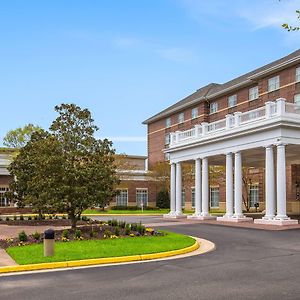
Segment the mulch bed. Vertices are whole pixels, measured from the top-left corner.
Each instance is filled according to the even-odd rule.
[[[122,238],[128,238],[132,237],[141,236],[164,235],[162,234],[164,233],[158,232],[151,228],[145,228],[143,225],[134,223],[130,225],[126,225],[124,221],[121,226],[116,226],[110,225],[104,222],[96,221],[91,224],[87,225],[80,226],[76,229],[55,230],[55,241],[66,242],[78,240],[97,240],[101,239]],[[34,237],[34,234],[27,236],[27,240],[22,242],[19,238],[11,238],[3,240],[0,240],[0,248],[5,249],[12,246],[22,246],[26,245],[42,243],[44,238],[44,234],[40,232],[39,236]],[[54,221],[69,221],[67,220],[51,220]],[[52,221],[50,220],[41,220],[44,221]]]
[[[0,224],[20,226],[24,225],[25,226],[41,226],[45,225],[52,226],[71,226],[70,220],[66,219],[45,219],[31,220],[27,220],[27,217],[23,217],[26,219],[22,220],[15,220],[11,219],[8,221],[4,220],[6,219],[0,221]],[[87,221],[85,221],[79,220],[81,221],[77,221],[77,225],[86,225],[87,223]],[[90,222],[96,223],[96,221],[88,221]]]

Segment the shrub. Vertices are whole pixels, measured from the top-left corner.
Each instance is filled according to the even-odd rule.
[[[11,219],[7,216],[5,220],[8,221]]]
[[[125,235],[129,235],[131,232],[130,227],[126,227],[125,230]]]
[[[114,219],[111,221],[111,225],[115,227],[118,226],[118,221],[115,219]]]
[[[144,227],[141,223],[137,225],[137,229],[136,230],[139,234],[144,235],[145,233],[145,225]]]
[[[110,230],[105,230],[103,237],[106,238],[110,238],[110,237],[112,234]]]
[[[67,240],[69,236],[69,232],[66,228],[64,231],[63,229],[62,236],[62,237],[66,238]]]
[[[48,217],[50,220],[54,218],[52,217],[54,216],[50,215]]]
[[[26,231],[21,231],[18,236],[19,237],[19,241],[22,242],[26,242],[28,238],[26,233],[24,232]]]
[[[137,228],[138,224],[136,223],[132,223],[131,226],[130,226],[132,231],[137,231]]]
[[[86,216],[82,216],[81,219],[83,221],[88,221],[90,219]]]
[[[82,234],[81,230],[77,229],[75,232],[75,238],[78,239],[82,236]]]
[[[58,219],[60,218],[56,215],[55,214],[54,219],[58,220],[56,219]]]
[[[119,227],[115,227],[115,235],[118,236],[120,235],[120,231]]]
[[[158,194],[156,200],[156,206],[159,208],[170,208],[170,202],[169,193],[168,191],[163,189]]]
[[[32,217],[30,216],[28,216],[27,220],[32,220]]]
[[[62,219],[66,219],[66,216],[64,215],[63,214]]]
[[[36,214],[34,217],[34,220],[38,220],[38,216]]]
[[[97,232],[95,230],[91,230],[90,233],[90,237],[92,238],[97,236]]]
[[[119,224],[120,229],[121,228],[125,228],[126,224],[126,222],[124,221],[120,221]]]
[[[17,216],[15,215],[14,214],[13,220],[16,221],[17,220]]]
[[[40,233],[36,231],[36,232],[32,234],[32,235],[35,240],[39,240],[41,236],[41,234]]]
[[[112,224],[112,220],[108,220],[107,223],[110,227]]]
[[[20,215],[20,220],[23,221],[24,220],[24,216],[22,215]]]
[[[41,219],[44,220],[45,220],[45,215],[41,215]]]

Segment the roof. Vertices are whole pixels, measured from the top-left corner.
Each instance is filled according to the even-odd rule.
[[[250,85],[254,83],[259,78],[275,72],[289,65],[294,64],[300,61],[300,48],[294,52],[286,56],[279,59],[254,70],[231,80],[223,84],[211,83],[199,89],[194,93],[188,96],[167,108],[153,116],[144,121],[143,124],[148,124],[170,115],[174,113],[190,106],[204,100],[209,100],[239,88],[246,85]]]

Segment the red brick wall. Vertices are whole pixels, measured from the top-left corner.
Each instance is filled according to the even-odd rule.
[[[248,86],[219,97],[209,101],[212,102],[218,102],[218,112],[213,114],[209,115],[208,104],[206,101],[202,101],[202,102],[171,115],[172,127],[168,129],[165,128],[165,122],[166,118],[156,121],[148,125],[148,149],[149,167],[151,168],[156,162],[165,160],[164,159],[163,149],[165,148],[165,133],[174,132],[177,130],[184,130],[192,128],[196,123],[217,121],[225,117],[229,113],[234,113],[235,111],[239,111],[243,112],[263,106],[265,102],[274,100],[277,98],[282,97],[286,98],[289,102],[293,102],[295,93],[300,93],[300,83],[295,83],[295,70],[299,65],[296,66],[290,67],[266,77],[260,79],[256,82]],[[268,79],[277,75],[280,75],[280,89],[273,92],[268,92]],[[256,100],[248,101],[249,88],[257,85],[259,88],[259,98]],[[228,96],[232,95],[237,93],[237,106],[233,108],[228,108]],[[198,107],[199,117],[195,120],[191,120],[191,111],[194,107]],[[178,124],[178,113],[184,112],[185,116],[185,120],[184,124]]]

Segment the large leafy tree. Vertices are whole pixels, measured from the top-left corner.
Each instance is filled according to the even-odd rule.
[[[26,144],[30,139],[32,134],[37,131],[41,131],[41,127],[36,125],[30,124],[28,124],[23,127],[19,127],[13,130],[8,131],[6,135],[3,140],[3,144],[8,147],[16,148],[20,148],[26,145]]]
[[[74,104],[62,104],[54,109],[60,114],[53,122],[48,133],[43,131],[33,134],[30,140],[22,149],[11,165],[10,170],[16,179],[12,184],[12,189],[22,204],[30,205],[40,213],[49,212],[67,212],[71,220],[72,225],[74,229],[82,211],[92,206],[106,206],[116,194],[115,187],[120,183],[116,173],[115,152],[112,148],[112,143],[106,139],[102,140],[94,138],[94,134],[97,129],[88,109],[82,109]]]

